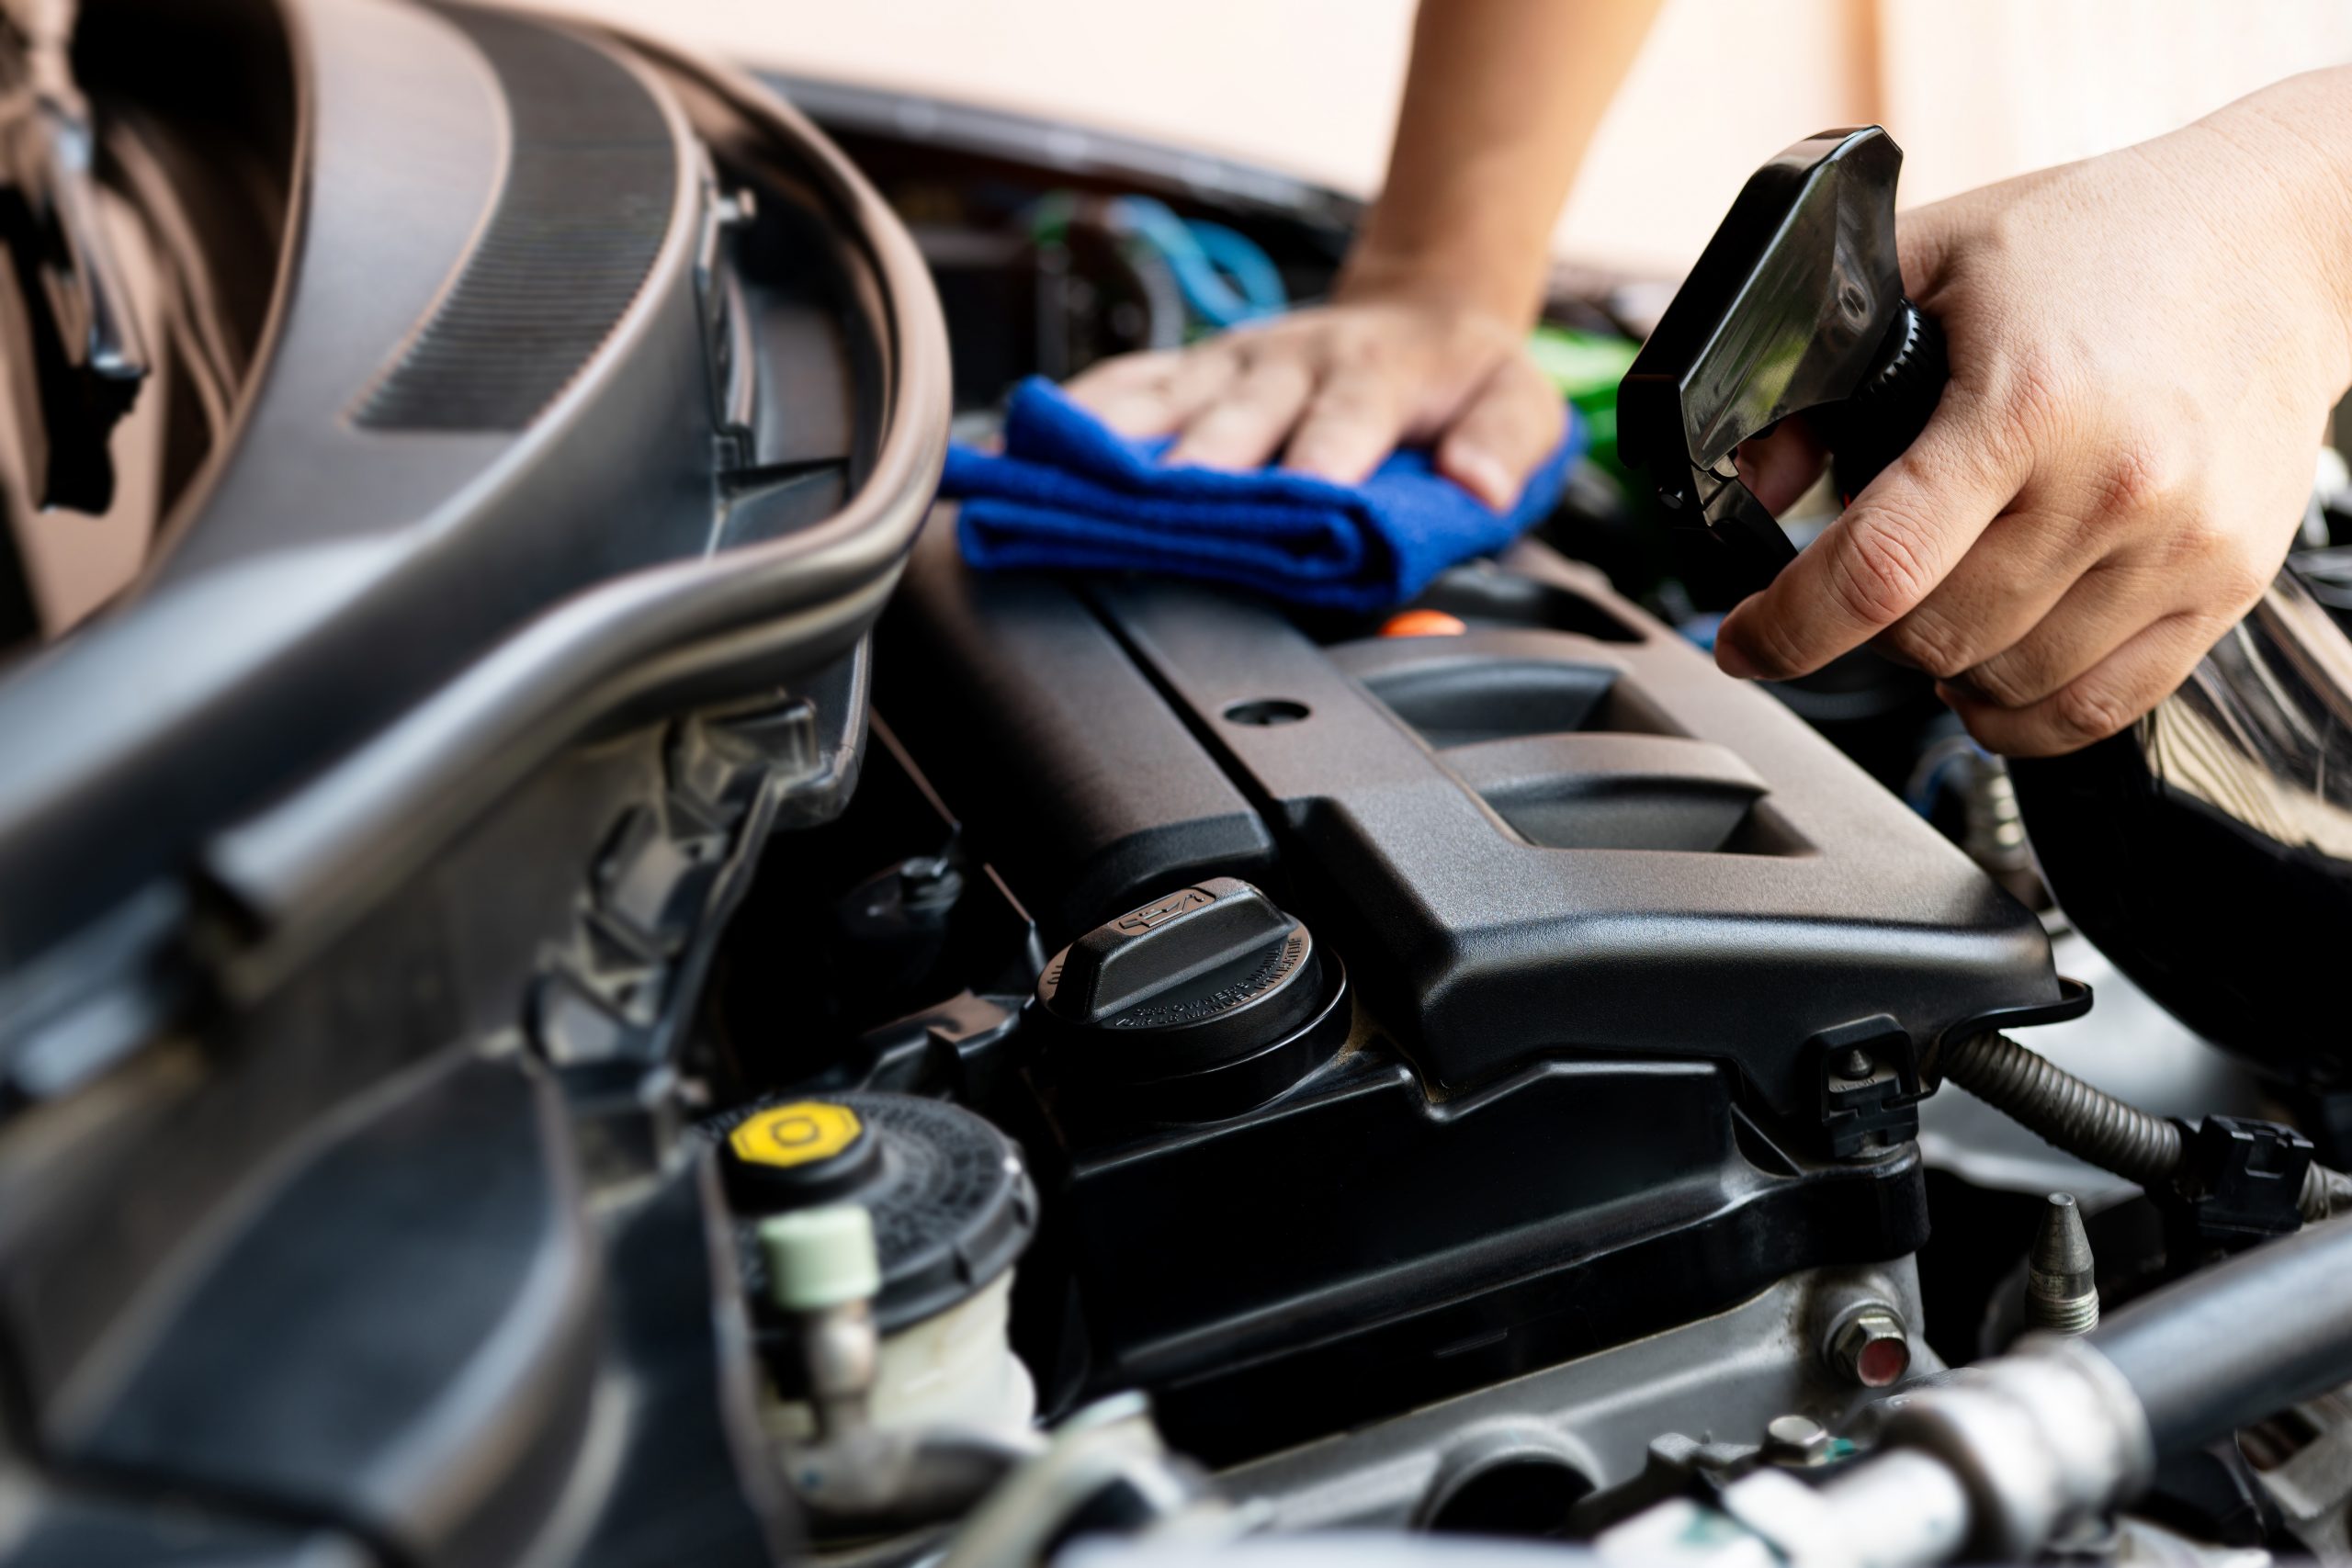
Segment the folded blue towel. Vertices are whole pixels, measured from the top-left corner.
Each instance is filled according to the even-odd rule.
[[[1311,606],[1366,611],[1410,599],[1447,565],[1504,546],[1546,513],[1558,499],[1569,462],[1585,445],[1586,432],[1571,409],[1569,430],[1508,513],[1498,513],[1433,468],[1427,452],[1398,451],[1358,486],[1272,468],[1239,473],[1158,462],[1170,441],[1118,435],[1044,378],[1031,378],[1015,389],[1008,411],[1001,454],[956,448],[949,453],[942,493],[962,498],[959,537],[966,560],[982,569],[1133,570],[1211,580]]]

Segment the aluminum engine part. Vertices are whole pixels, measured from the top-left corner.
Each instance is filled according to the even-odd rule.
[[[1973,1558],[1984,1561],[2024,1560],[2061,1534],[2138,1493],[2154,1472],[2154,1453],[2146,1418],[2129,1384],[2105,1357],[2080,1339],[2035,1333],[2009,1354],[1885,1402],[1881,1455],[1856,1467],[1856,1478],[1909,1450],[1932,1456],[1951,1470],[1968,1494],[1971,1522],[1966,1546]]]
[[[1879,1451],[1811,1488],[1778,1468],[1757,1471],[1725,1487],[1714,1510],[1680,1497],[1656,1506],[1606,1531],[1595,1544],[1603,1558],[1631,1563],[1789,1564],[1792,1568],[1917,1568],[1946,1561],[2022,1562],[2136,1494],[2154,1473],[2154,1450],[2146,1416],[2123,1375],[2084,1340],[2037,1334],[2004,1358],[1956,1372],[1880,1404]]]
[[[1864,1303],[1879,1303],[1912,1324],[1922,1320],[1916,1269],[1908,1259],[1868,1269],[1815,1270],[1792,1275],[1728,1312],[1228,1470],[1219,1477],[1226,1495],[1267,1506],[1270,1527],[1279,1530],[1446,1525],[1465,1487],[1502,1465],[1556,1470],[1563,1512],[1581,1495],[1619,1486],[1643,1473],[1653,1438],[1677,1432],[1759,1443],[1773,1418],[1796,1412],[1831,1425],[1874,1395],[1838,1377],[1819,1354],[1824,1332]],[[1934,1354],[1916,1337],[1911,1347],[1915,1368],[1934,1371]]]

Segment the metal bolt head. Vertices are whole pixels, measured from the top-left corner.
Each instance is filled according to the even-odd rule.
[[[1791,1414],[1776,1417],[1767,1425],[1763,1451],[1764,1457],[1773,1464],[1804,1467],[1819,1464],[1826,1459],[1831,1437],[1824,1426],[1804,1416]]]
[[[965,880],[951,859],[944,856],[915,856],[901,862],[897,869],[899,902],[909,910],[933,914],[952,907],[964,893]],[[887,908],[887,896],[877,895],[874,914],[880,915]]]
[[[1890,1307],[1870,1305],[1845,1317],[1833,1331],[1826,1349],[1830,1367],[1840,1376],[1865,1388],[1885,1388],[1898,1382],[1907,1371],[1911,1357],[1906,1326],[1900,1315]]]

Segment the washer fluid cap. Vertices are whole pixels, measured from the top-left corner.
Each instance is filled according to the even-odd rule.
[[[1049,963],[1038,983],[1038,1003],[1056,1021],[1080,1036],[1082,1066],[1091,1074],[1134,1082],[1211,1068],[1265,1050],[1312,1020],[1326,998],[1313,941],[1306,927],[1271,903],[1258,888],[1236,878],[1215,878],[1177,891],[1111,920],[1079,939]]]

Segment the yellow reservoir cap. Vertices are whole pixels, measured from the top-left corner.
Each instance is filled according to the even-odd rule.
[[[803,1100],[766,1109],[746,1119],[729,1134],[729,1146],[734,1157],[744,1164],[780,1169],[791,1168],[831,1158],[851,1148],[865,1133],[857,1113],[845,1105],[820,1100]]]

